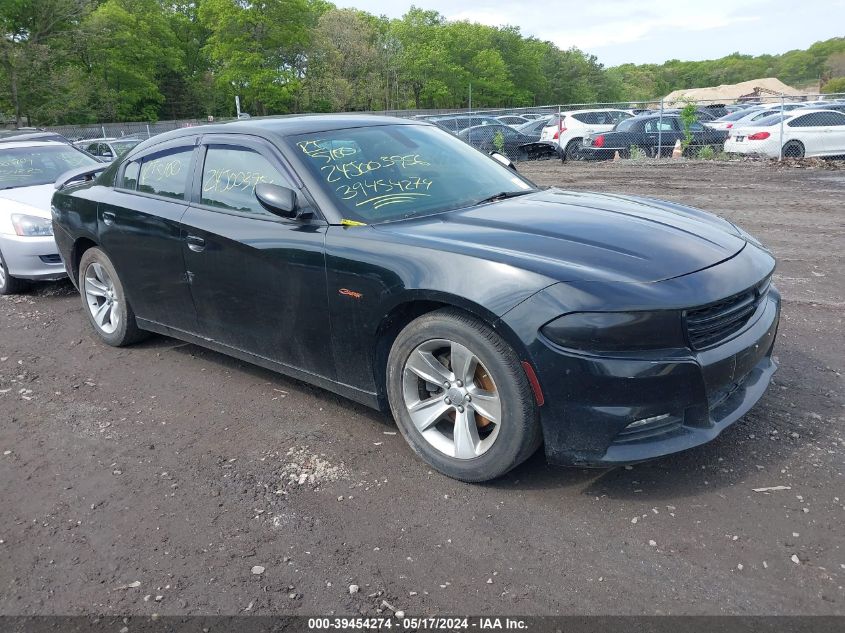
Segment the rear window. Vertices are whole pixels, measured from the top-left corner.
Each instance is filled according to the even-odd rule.
[[[760,119],[753,122],[755,126],[766,127],[778,124],[786,118],[786,116],[782,114],[774,114]]]
[[[736,121],[747,116],[751,113],[746,109],[741,109],[717,120],[724,121],[728,122],[732,121]]]
[[[615,129],[616,131],[625,132],[632,130],[636,122],[631,119],[627,119],[622,121],[617,125]]]

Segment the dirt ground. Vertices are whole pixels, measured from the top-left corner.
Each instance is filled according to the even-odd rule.
[[[0,299],[0,614],[269,614],[376,614],[384,600],[409,614],[845,614],[845,387],[843,383],[845,291],[845,171],[748,163],[628,163],[588,165],[551,162],[521,168],[540,184],[655,196],[713,210],[760,237],[780,259],[776,279],[785,301],[776,353],[781,365],[773,386],[751,413],[708,446],[628,469],[593,471],[548,467],[540,453],[505,478],[488,485],[464,485],[433,472],[413,456],[389,418],[318,389],[176,340],[158,337],[132,348],[114,349],[97,342],[83,317],[80,301],[68,283],[45,284],[20,297]]]

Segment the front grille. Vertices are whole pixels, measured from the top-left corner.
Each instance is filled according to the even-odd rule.
[[[686,329],[691,343],[694,349],[703,349],[719,343],[742,329],[753,315],[766,296],[770,283],[769,277],[755,287],[743,292],[713,303],[686,311],[685,318]]]
[[[43,263],[52,264],[61,264],[61,258],[59,254],[51,254],[49,255],[43,255],[39,257]]]

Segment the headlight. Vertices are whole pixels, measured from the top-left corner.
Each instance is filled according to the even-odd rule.
[[[653,312],[625,312],[609,313],[589,312],[571,313],[560,317],[550,322],[541,328],[541,332],[554,343],[564,347],[586,351],[601,352],[677,348],[686,346],[682,325],[681,313],[676,311],[657,311]]]
[[[44,218],[37,216],[18,214],[11,214],[11,220],[17,236],[53,236],[53,231],[51,219]]]

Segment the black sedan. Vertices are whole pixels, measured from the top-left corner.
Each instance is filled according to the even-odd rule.
[[[522,161],[554,158],[558,157],[558,147],[551,143],[540,142],[532,136],[518,131],[511,127],[503,124],[481,125],[466,128],[455,135],[485,153],[500,153],[513,160]]]
[[[639,151],[649,157],[672,155],[673,148],[677,141],[685,142],[684,127],[680,116],[664,114],[642,115],[620,122],[612,131],[585,137],[578,157],[588,160],[603,160],[612,159],[617,151],[622,158],[630,157],[634,151]],[[687,153],[692,153],[705,146],[711,146],[716,152],[721,150],[727,137],[727,132],[710,128],[697,121],[691,124],[690,129],[692,140],[687,149]]]
[[[708,442],[749,410],[764,392],[775,369],[772,354],[781,300],[770,279],[776,262],[762,245],[731,223],[696,209],[650,199],[538,189],[529,180],[431,124],[383,117],[315,116],[245,121],[169,132],[140,143],[91,182],[73,184],[78,172],[59,180],[53,202],[55,237],[93,329],[105,343],[119,347],[140,340],[148,331],[169,335],[287,374],[374,407],[390,410],[409,445],[436,470],[465,481],[484,481],[504,474],[544,444],[547,457],[555,463],[609,466],[657,457]]]

